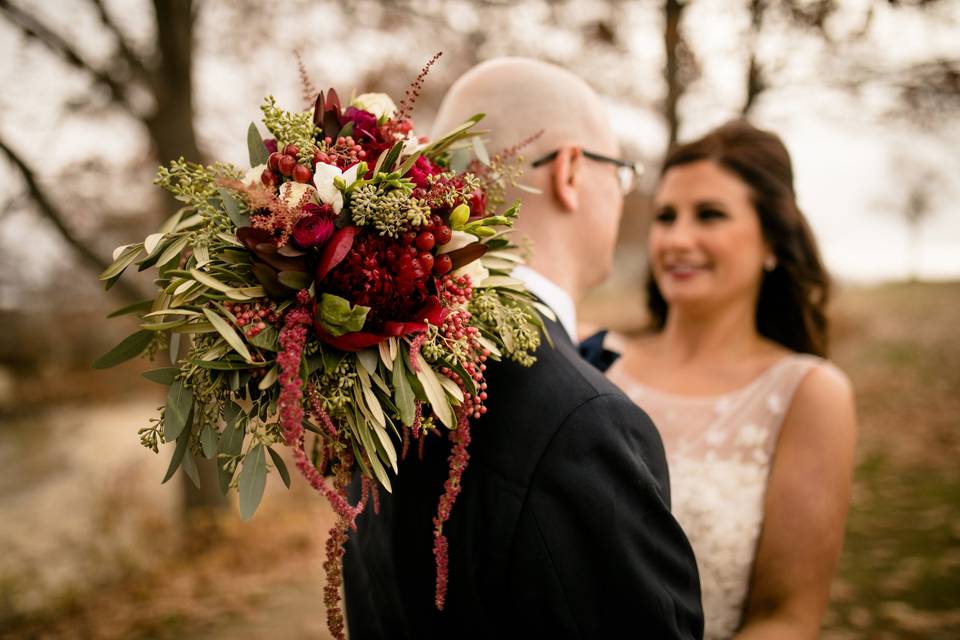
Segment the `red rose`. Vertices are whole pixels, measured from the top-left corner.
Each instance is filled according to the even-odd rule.
[[[307,249],[323,245],[332,235],[334,231],[334,224],[332,219],[328,216],[317,214],[311,214],[300,219],[295,226],[293,233],[293,240],[302,248]]]

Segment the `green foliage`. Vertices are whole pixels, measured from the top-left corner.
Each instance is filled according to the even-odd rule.
[[[528,304],[506,295],[494,288],[476,289],[474,296],[468,304],[468,308],[478,322],[485,335],[499,338],[510,358],[521,365],[530,366],[536,361],[532,353],[540,346],[540,322],[536,313]]]
[[[307,149],[311,154],[316,147],[315,138],[321,131],[314,124],[312,111],[296,112],[286,111],[278,107],[274,96],[267,96],[261,108],[264,115],[264,124],[277,141],[280,147],[291,143],[297,145],[302,153]]]
[[[146,350],[155,339],[155,335],[152,331],[140,330],[129,336],[122,341],[107,353],[95,360],[92,365],[95,369],[104,369],[112,367],[138,356]]]
[[[365,320],[370,308],[360,305],[351,305],[349,301],[341,297],[332,294],[324,293],[321,297],[317,310],[319,322],[331,335],[340,336],[350,332],[360,331],[363,327]]]
[[[373,226],[381,236],[396,238],[403,232],[409,229],[425,225],[429,221],[430,209],[423,202],[410,196],[404,190],[398,189],[387,190],[374,184],[366,184],[351,191],[350,204],[350,211],[353,222],[359,226]]]

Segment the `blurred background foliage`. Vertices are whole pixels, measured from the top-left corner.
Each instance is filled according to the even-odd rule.
[[[0,503],[4,511],[0,529],[0,637],[323,637],[321,550],[330,514],[304,487],[270,492],[261,514],[241,525],[232,506],[186,485],[159,485],[168,452],[155,456],[139,448],[136,435],[161,401],[158,388],[137,375],[148,363],[92,373],[88,363],[133,328],[126,320],[104,321],[108,311],[144,296],[150,282],[132,276],[104,295],[95,279],[116,246],[145,236],[175,205],[150,184],[157,164],[173,159],[245,161],[245,125],[259,118],[259,100],[270,92],[291,108],[301,103],[296,50],[316,86],[400,94],[433,52],[443,50],[415,110],[418,131],[426,134],[440,99],[452,80],[479,61],[501,55],[531,56],[563,65],[588,80],[606,99],[626,156],[642,160],[649,168],[639,191],[628,199],[614,278],[590,297],[583,319],[629,332],[643,327],[644,241],[659,159],[672,141],[693,137],[732,117],[744,116],[782,133],[795,156],[799,194],[840,284],[833,309],[835,357],[857,388],[862,433],[848,533],[824,638],[949,638],[960,632],[960,474],[956,467],[960,402],[960,246],[956,202],[960,171],[956,119],[960,111],[960,9],[952,0],[744,0],[292,1],[270,7],[252,0],[66,0],[57,3],[0,0],[0,283]]]

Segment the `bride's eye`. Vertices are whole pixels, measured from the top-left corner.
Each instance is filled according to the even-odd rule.
[[[655,216],[654,221],[660,224],[669,224],[675,221],[676,217],[676,212],[672,208],[666,207],[657,212]]]
[[[718,208],[710,207],[706,207],[698,210],[697,215],[699,221],[710,222],[728,218],[727,214]]]

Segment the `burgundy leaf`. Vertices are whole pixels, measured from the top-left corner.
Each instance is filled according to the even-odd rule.
[[[324,248],[317,266],[316,275],[316,281],[322,281],[324,277],[346,257],[352,247],[358,228],[355,226],[349,226],[339,229],[327,243]]]
[[[449,256],[453,264],[453,269],[455,270],[464,266],[482,257],[488,250],[488,246],[480,242],[475,242],[456,250],[450,252],[444,255]]]

